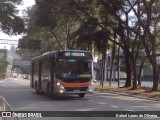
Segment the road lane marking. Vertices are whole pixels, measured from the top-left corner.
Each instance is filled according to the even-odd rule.
[[[78,109],[74,110],[76,111],[93,111],[97,109],[98,108],[80,108]]]
[[[125,109],[123,110],[126,111],[133,111],[135,110]]]
[[[132,108],[148,108],[148,106],[132,106]]]
[[[108,105],[113,108],[119,108],[119,106],[112,105]]]
[[[94,100],[87,100],[90,102],[94,102]]]
[[[107,103],[102,102],[97,102],[98,104],[102,104],[103,105]]]

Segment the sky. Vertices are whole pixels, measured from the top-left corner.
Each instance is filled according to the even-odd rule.
[[[35,0],[23,0],[23,1],[22,5],[21,5],[17,7],[20,11],[19,15],[20,15],[21,17],[22,13],[21,11],[27,8],[28,7],[29,7],[35,4]],[[0,39],[6,39],[13,40],[17,40],[18,41],[20,37],[21,39],[23,35],[15,35],[17,36],[13,35],[15,36],[10,36],[1,32],[0,33]],[[10,45],[2,44],[0,44],[0,49],[1,49],[5,48],[10,49]]]

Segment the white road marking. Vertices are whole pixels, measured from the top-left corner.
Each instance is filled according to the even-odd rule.
[[[119,106],[112,105],[108,105],[113,108],[119,108]]]
[[[123,110],[126,111],[133,111],[135,110],[125,109]]]
[[[94,102],[94,100],[87,100],[90,102]]]
[[[97,103],[103,105],[107,103],[101,102],[97,102]]]
[[[75,111],[93,111],[97,108],[78,108],[80,109],[76,109]]]

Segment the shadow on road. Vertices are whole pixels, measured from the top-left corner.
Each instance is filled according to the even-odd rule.
[[[60,101],[73,100],[88,100],[88,98],[87,97],[81,98],[78,97],[78,95],[70,94],[56,95],[54,95],[50,97],[46,96],[46,94],[44,93],[38,94],[34,92],[33,94],[42,96],[43,97],[49,98],[47,99],[50,101]]]

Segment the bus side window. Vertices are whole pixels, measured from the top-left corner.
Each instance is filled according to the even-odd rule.
[[[51,77],[55,77],[54,76],[56,72],[56,64],[54,58],[51,57],[50,61],[51,59],[51,63],[50,67],[51,73],[53,76]]]
[[[60,67],[59,62],[58,60],[56,61],[54,66],[56,67],[55,70],[55,75],[58,79],[59,77],[59,71],[60,73],[59,68],[60,70],[59,65]]]
[[[41,77],[46,78],[50,79],[51,75],[50,77],[50,70],[51,66],[50,59],[49,58],[45,58],[42,63],[42,73]],[[42,75],[43,75],[43,76],[42,77]],[[44,77],[44,76],[45,76],[46,77]]]

